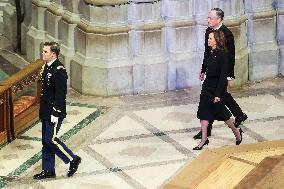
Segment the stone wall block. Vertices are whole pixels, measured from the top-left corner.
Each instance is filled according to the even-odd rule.
[[[193,17],[193,14],[192,14],[194,10],[193,3],[194,1],[192,0],[184,1],[168,0],[167,4],[167,17],[170,19],[175,19],[180,18],[178,19]],[[173,8],[174,7],[176,8]]]
[[[156,3],[142,3],[140,4],[132,3],[129,5],[129,9],[128,20],[132,23],[146,22],[161,21],[162,13],[162,5],[160,1]]]

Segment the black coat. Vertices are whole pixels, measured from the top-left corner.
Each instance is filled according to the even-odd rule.
[[[223,32],[227,41],[228,57],[229,62],[228,69],[228,75],[226,76],[230,77],[235,78],[234,72],[235,58],[235,50],[234,37],[231,31],[223,24],[218,30]],[[208,46],[208,36],[211,30],[212,30],[211,28],[207,28],[206,30],[205,37],[205,47],[203,63],[204,65],[204,62],[209,56],[211,52],[211,47]],[[202,64],[202,73],[204,73],[205,72]]]
[[[68,78],[66,70],[61,62],[57,59],[50,65],[52,66],[47,66],[47,64],[44,65],[44,67],[43,71],[41,75],[42,87],[40,101],[39,117],[43,120],[50,120],[51,115],[53,115],[62,119],[66,117],[66,104],[67,84],[67,80]]]
[[[219,97],[222,99],[227,90],[227,85],[228,65],[228,58],[227,54],[223,51],[218,51],[220,52],[213,52],[209,54],[203,65],[204,70],[206,73],[206,78],[202,86],[202,89],[201,94],[211,97]]]

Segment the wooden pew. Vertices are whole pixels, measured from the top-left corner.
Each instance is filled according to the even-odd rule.
[[[0,83],[0,85],[4,86],[9,87],[8,93],[9,105],[9,117],[10,121],[9,125],[12,139],[15,139],[18,134],[29,126],[34,123],[38,120],[39,101],[41,89],[40,73],[42,66],[45,63],[41,60],[37,60],[18,72],[7,79]]]
[[[0,86],[0,144],[4,144],[5,143],[9,140],[10,136],[9,125],[9,114],[8,101],[9,103],[8,95],[9,87],[5,86]]]

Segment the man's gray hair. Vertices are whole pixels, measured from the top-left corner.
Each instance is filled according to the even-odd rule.
[[[222,21],[224,17],[224,13],[222,9],[218,8],[212,8],[211,11],[214,11],[212,10],[216,11],[216,14],[218,18],[221,18],[221,22]]]

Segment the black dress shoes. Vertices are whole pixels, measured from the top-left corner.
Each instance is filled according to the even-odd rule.
[[[38,179],[38,180],[42,179],[51,178],[55,178],[56,176],[55,171],[48,171],[42,170],[42,172],[33,176],[34,179]]]
[[[195,135],[193,137],[194,140],[201,139],[202,137],[202,131],[200,131]],[[207,136],[210,137],[211,135],[212,126],[211,129],[207,129]]]
[[[77,156],[76,155],[76,159],[70,162],[70,166],[68,171],[67,176],[70,177],[75,174],[77,170],[79,165],[81,162],[81,157]]]
[[[248,117],[246,114],[241,115],[243,116],[237,117],[235,119],[235,126],[238,127],[239,127],[240,124],[245,121]]]
[[[201,149],[205,146],[204,145],[208,145],[209,143],[209,142],[208,138],[207,138],[203,145],[199,146],[194,147],[193,150],[203,150]]]
[[[236,145],[240,145],[242,141],[243,138],[242,135],[243,132],[241,128],[239,129],[240,135],[240,140],[236,140]]]

